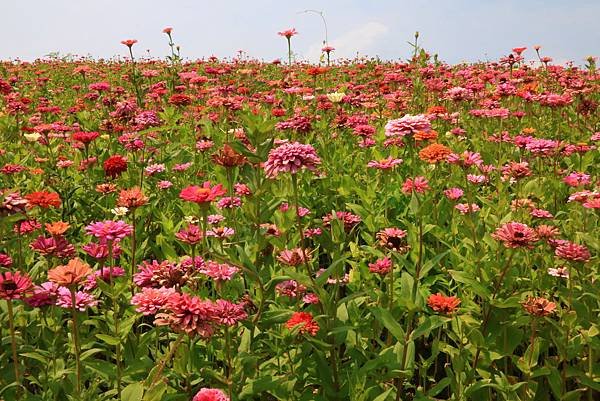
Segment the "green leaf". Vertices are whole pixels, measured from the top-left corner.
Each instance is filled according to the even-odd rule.
[[[395,388],[391,388],[389,389],[372,400],[375,401],[383,401],[387,400],[389,396],[394,389]]]
[[[117,338],[109,335],[103,334],[96,334],[95,336],[102,341],[110,345],[116,345],[120,343],[120,340]]]
[[[378,307],[374,307],[370,309],[370,310],[378,321],[386,327],[395,338],[399,341],[404,341],[405,334],[404,331],[398,322],[396,321],[388,310]]]
[[[143,383],[139,382],[130,384],[123,389],[121,397],[122,397],[122,401],[141,401],[144,393],[144,388]]]

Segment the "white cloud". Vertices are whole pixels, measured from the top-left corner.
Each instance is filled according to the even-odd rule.
[[[378,39],[389,31],[389,27],[380,22],[372,21],[346,32],[340,36],[329,41],[329,45],[333,46],[335,50],[333,54],[335,58],[352,58],[356,56],[357,52],[362,55],[375,55],[373,51],[370,51],[372,46]],[[317,43],[310,46],[306,53],[306,58],[310,61],[314,62],[318,61],[321,54],[322,43]]]

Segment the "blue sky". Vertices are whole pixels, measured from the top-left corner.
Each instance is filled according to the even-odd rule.
[[[407,41],[412,40],[415,30],[420,31],[420,40],[426,49],[451,63],[494,59],[506,54],[514,47],[527,46],[526,56],[533,57],[532,45],[542,45],[542,52],[558,62],[573,60],[579,64],[588,55],[600,56],[600,0],[515,0],[501,1],[479,0],[324,0],[320,1],[226,0],[216,1],[186,0],[7,0],[2,5],[3,22],[0,26],[0,59],[20,58],[30,60],[55,52],[104,57],[128,54],[120,40],[132,38],[140,42],[133,48],[138,55],[150,53],[153,57],[164,57],[169,51],[165,34],[161,32],[164,27],[171,26],[176,44],[181,45],[182,56],[193,59],[210,56],[230,57],[243,49],[249,56],[267,60],[286,57],[286,42],[275,32],[295,26],[300,35],[293,37],[293,48],[299,59],[316,61],[324,36],[323,23],[318,15],[301,12],[308,9],[323,10],[328,26],[330,44],[336,48],[335,57],[353,57],[359,54],[391,59],[406,59],[411,51]]]

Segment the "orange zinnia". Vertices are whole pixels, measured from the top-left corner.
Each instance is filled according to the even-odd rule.
[[[120,191],[117,203],[118,206],[122,207],[126,207],[131,209],[145,205],[148,201],[148,197],[145,196],[142,191],[138,186],[133,188]]]
[[[433,140],[437,139],[438,135],[438,133],[434,130],[430,130],[428,131],[416,131],[413,136],[415,141],[419,142],[422,141]]]
[[[45,226],[46,230],[52,235],[61,235],[65,233],[68,229],[71,226],[67,223],[62,221],[59,221],[51,223],[46,223]]]
[[[438,143],[434,143],[427,146],[420,151],[419,154],[420,159],[429,163],[435,163],[446,160],[447,156],[453,152],[450,149],[444,145]]]
[[[63,286],[69,286],[80,282],[86,279],[88,275],[90,275],[92,271],[88,264],[87,264],[78,258],[74,258],[69,261],[67,265],[61,265],[56,267],[48,272],[48,279],[57,284]]]

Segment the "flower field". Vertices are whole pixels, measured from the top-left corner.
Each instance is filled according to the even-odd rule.
[[[295,62],[292,56],[294,30],[279,32],[290,58],[270,63],[247,59],[184,61],[166,28],[172,54],[166,61],[137,58],[136,40],[123,41],[127,60],[43,60],[0,64],[0,401],[90,400],[154,401],[293,400],[297,401],[478,400],[594,401],[600,399],[599,169],[600,113],[600,79],[593,57],[582,67],[554,65],[540,48],[516,48],[496,62],[448,65],[429,55],[415,43],[413,57],[404,63],[370,59],[330,62],[335,50],[327,45],[320,66]],[[537,64],[524,63],[523,54],[539,58]]]

